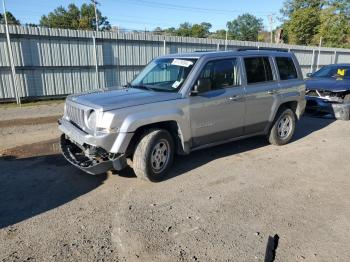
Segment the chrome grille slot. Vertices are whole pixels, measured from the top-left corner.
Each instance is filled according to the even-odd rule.
[[[66,115],[71,122],[82,128],[85,126],[84,123],[84,110],[77,107],[69,103],[67,103],[66,106]]]

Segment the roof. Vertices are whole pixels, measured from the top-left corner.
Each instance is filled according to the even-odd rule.
[[[272,55],[287,56],[291,53],[275,50],[265,50],[261,49],[261,50],[256,49],[252,50],[244,50],[236,49],[238,50],[220,51],[210,51],[206,52],[206,51],[186,53],[180,53],[165,55],[161,57],[164,58],[198,58],[205,57],[210,58],[223,57],[235,55],[235,56],[256,55]]]

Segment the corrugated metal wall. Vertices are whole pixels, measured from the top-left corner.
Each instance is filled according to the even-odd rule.
[[[10,34],[19,91],[21,97],[51,96],[68,94],[97,89],[95,69],[95,51],[93,42],[94,32],[90,31],[83,31],[15,26],[10,26]],[[119,34],[110,32],[99,32],[96,37],[96,51],[99,74],[99,87],[115,88],[128,82],[152,59],[163,54],[188,52],[202,50],[224,50],[225,40],[189,38],[185,37],[162,36],[138,33]],[[316,70],[316,65],[318,58],[318,47],[311,47],[239,41],[229,41],[228,42],[228,49],[251,46],[255,47],[286,48],[295,53],[301,65],[304,74]],[[0,24],[0,99],[14,98],[9,57],[8,53],[4,26]],[[350,49],[322,48],[319,62],[321,66],[331,63],[350,63]]]

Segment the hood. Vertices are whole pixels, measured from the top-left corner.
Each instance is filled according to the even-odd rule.
[[[306,81],[306,89],[311,90],[315,90],[324,91],[322,90],[337,92],[343,91],[350,90],[350,79],[348,78],[318,78],[314,77],[316,78],[311,78]]]
[[[87,106],[97,109],[101,109],[105,111],[135,106],[152,103],[165,101],[177,99],[181,98],[181,94],[176,93],[156,92],[152,91],[130,88],[128,89],[122,89],[110,91],[98,91],[92,92],[73,95],[68,96],[68,100]]]

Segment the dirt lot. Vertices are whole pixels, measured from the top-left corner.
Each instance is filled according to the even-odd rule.
[[[254,138],[197,152],[185,157],[177,157],[175,167],[165,181],[160,183],[146,183],[135,178],[130,168],[118,174],[110,174],[94,177],[83,173],[66,163],[57,152],[54,139],[42,143],[52,137],[34,137],[32,132],[13,131],[12,135],[19,141],[15,149],[7,150],[0,160],[0,261],[239,261],[272,261],[275,254],[275,261],[350,261],[350,160],[350,122],[304,117],[300,123],[293,143],[283,147],[269,146],[263,138]],[[56,136],[55,126],[50,124],[41,128]],[[0,144],[5,142],[2,134]],[[25,146],[19,144],[34,144]]]

